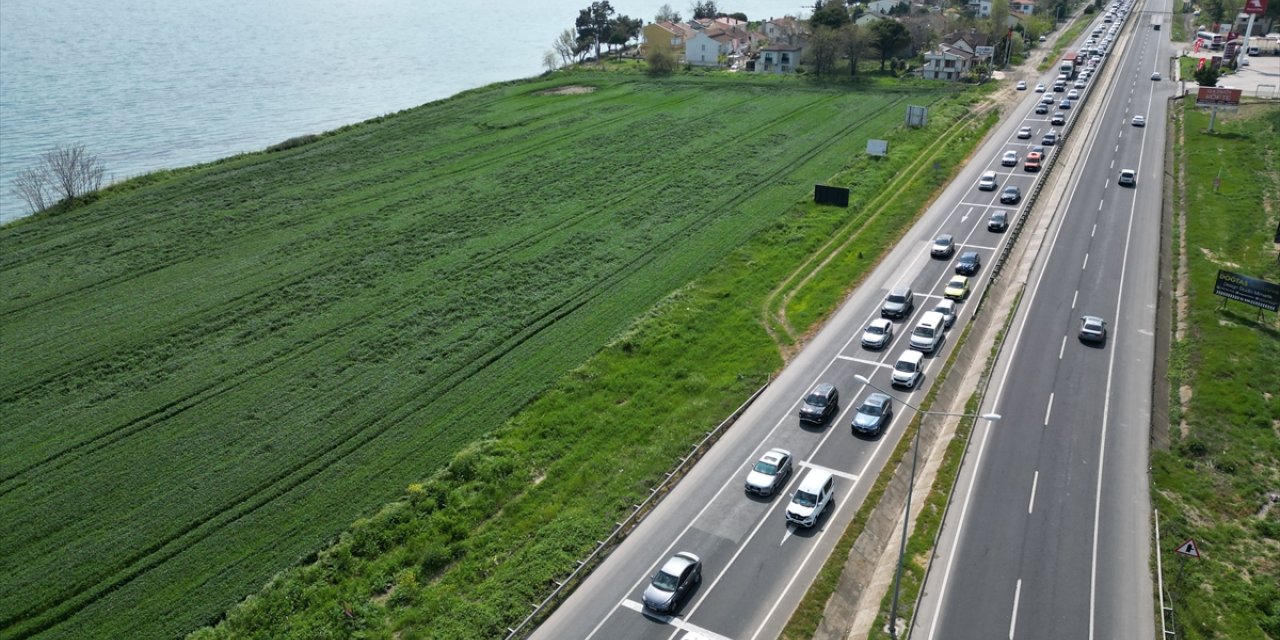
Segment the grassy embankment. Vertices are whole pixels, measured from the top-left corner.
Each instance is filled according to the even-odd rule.
[[[1037,66],[1037,70],[1042,72],[1047,70],[1061,60],[1064,50],[1073,43],[1080,34],[1092,21],[1096,14],[1082,14],[1076,15],[1070,25],[1064,29],[1055,42],[1052,52]]]
[[[891,158],[875,163],[858,154],[830,182],[852,186],[854,202],[881,203],[874,211],[843,210],[797,203],[712,272],[664,301],[632,328],[495,433],[457,458],[442,475],[410,487],[405,499],[360,522],[314,564],[288,571],[236,610],[218,627],[197,632],[196,637],[301,637],[362,631],[376,637],[496,637],[518,620],[602,538],[695,441],[780,365],[777,346],[760,325],[759,310],[776,285],[835,237],[847,237],[838,254],[867,256],[826,267],[814,281],[843,283],[843,287],[821,287],[809,297],[829,311],[914,217],[980,136],[981,126],[958,122],[966,109],[954,105],[936,108],[930,128],[909,132],[894,126]],[[938,170],[920,180],[894,178],[917,161],[925,150],[937,151]],[[944,131],[956,131],[942,148],[934,144]],[[896,198],[881,198],[888,185],[897,185]]]
[[[1238,114],[1218,113],[1214,134],[1207,133],[1208,112],[1193,109],[1194,95],[1173,112],[1177,138],[1174,197],[1183,228],[1175,224],[1175,254],[1185,252],[1186,268],[1174,274],[1185,283],[1185,335],[1173,341],[1168,374],[1171,388],[1170,449],[1152,452],[1152,503],[1159,510],[1165,585],[1174,592],[1178,638],[1244,640],[1280,637],[1280,504],[1269,503],[1269,495],[1280,494],[1280,325],[1275,314],[1236,302],[1226,303],[1212,292],[1219,268],[1275,282],[1280,281],[1280,265],[1273,239],[1280,216],[1280,109],[1268,104],[1245,105]],[[1197,541],[1203,558],[1185,561],[1185,573],[1178,582],[1181,559],[1171,551],[1188,537]],[[1214,178],[1221,175],[1221,187],[1214,189]]]
[[[659,82],[615,74],[584,74],[488,88],[331,134],[313,144],[145,178],[111,189],[95,203],[69,213],[26,220],[1,229],[5,360],[0,379],[7,428],[0,447],[0,506],[14,525],[4,530],[0,622],[8,635],[161,637],[195,628],[421,478],[433,478],[371,520],[361,522],[318,562],[282,582],[295,617],[275,629],[306,637],[389,624],[411,629],[445,605],[456,628],[481,637],[512,621],[689,443],[777,368],[776,348],[763,334],[749,340],[755,307],[734,305],[848,219],[842,210],[788,207],[841,167],[864,178],[854,195],[868,196],[959,111],[936,104],[947,88],[818,89],[778,79],[680,78]],[[865,139],[896,129],[906,100],[939,106],[934,128],[891,136],[902,155],[881,164],[859,159]],[[606,356],[576,370],[497,437],[475,443],[612,340]],[[716,280],[685,286],[725,258],[743,280],[708,297]],[[591,94],[547,96],[536,91],[570,81],[597,86]],[[664,298],[664,304],[623,338],[618,333]],[[306,582],[314,572],[343,577],[339,586]],[[753,236],[755,250],[731,254]]]

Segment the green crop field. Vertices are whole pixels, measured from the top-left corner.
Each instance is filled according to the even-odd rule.
[[[0,508],[6,523],[0,534],[0,636],[172,638],[209,622],[280,570],[309,556],[353,522],[442,468],[458,450],[501,424],[660,300],[706,271],[863,151],[867,137],[881,137],[901,122],[905,104],[931,104],[949,94],[944,88],[856,91],[779,81],[683,77],[661,81],[626,75],[585,73],[491,87],[342,130],[287,151],[250,155],[120,185],[85,207],[0,228],[0,406]],[[589,86],[590,93],[552,94],[543,90],[565,84]]]

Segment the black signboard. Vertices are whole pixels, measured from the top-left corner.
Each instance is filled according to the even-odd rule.
[[[814,198],[816,204],[828,204],[847,208],[849,199],[849,189],[837,187],[815,184],[815,193]]]
[[[1220,269],[1217,278],[1214,294],[1274,312],[1280,310],[1280,285],[1251,277]]]

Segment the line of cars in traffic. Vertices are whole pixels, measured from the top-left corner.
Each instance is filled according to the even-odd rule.
[[[957,303],[967,299],[971,291],[971,280],[981,269],[982,259],[979,251],[961,251],[941,297],[917,319],[908,340],[908,349],[898,357],[891,371],[891,386],[914,391],[924,380],[925,356],[938,352],[957,316]],[[681,550],[670,557],[653,576],[642,597],[645,609],[662,614],[675,614],[683,601],[702,580],[702,561],[696,554]],[[1099,27],[1083,50],[1091,55],[1069,90],[1066,83],[1074,79],[1063,73],[1053,84],[1053,91],[1067,94],[1060,101],[1050,96],[1044,84],[1037,84],[1034,91],[1047,94],[1035,107],[1036,115],[1048,115],[1055,101],[1059,110],[1049,118],[1050,126],[1065,126],[1066,113],[1078,99],[1118,30],[1118,19],[1103,38]],[[784,513],[785,522],[800,527],[813,527],[834,502],[835,479],[831,471],[818,467],[809,468],[790,498]],[[862,332],[859,345],[868,350],[884,350],[894,343],[895,320],[908,321],[915,311],[916,295],[909,285],[891,288],[881,306],[879,317],[872,319]],[[788,485],[798,464],[789,450],[774,446],[763,453],[749,468],[744,485],[745,493],[771,499]],[[893,398],[877,390],[863,398],[849,424],[853,436],[875,438],[882,435],[894,416]],[[798,410],[800,423],[826,425],[840,414],[839,388],[828,382],[819,382],[803,397]],[[1001,155],[1001,167],[1017,167],[1020,161],[1026,173],[1039,172],[1049,152],[1045,148],[1057,145],[1062,136],[1053,128],[1023,155],[1008,149]],[[1080,340],[1100,344],[1106,340],[1106,321],[1093,315],[1081,318]],[[954,235],[945,233],[937,236],[929,247],[931,258],[949,259],[958,251]],[[1001,234],[1008,229],[1013,212],[998,207],[988,215],[987,231]],[[1006,185],[998,197],[1001,205],[1017,205],[1022,202],[1022,190],[1016,185]],[[979,179],[978,190],[995,192],[1000,186],[997,172],[985,171]],[[1137,180],[1132,170],[1121,171],[1120,185],[1132,186]],[[1015,137],[1024,141],[1034,137],[1030,126],[1020,127]],[[1145,118],[1136,115],[1133,126],[1145,126]],[[1017,89],[1026,89],[1026,83],[1020,82]]]

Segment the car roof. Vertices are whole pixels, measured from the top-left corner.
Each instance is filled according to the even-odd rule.
[[[1089,315],[1082,316],[1082,320],[1087,323],[1101,323],[1105,322],[1101,317]]]
[[[699,561],[698,557],[688,552],[678,552],[669,559],[663,566],[662,571],[669,574],[678,575],[689,565]]]
[[[976,251],[967,251],[962,253],[959,259],[963,261],[970,259],[977,259],[980,254]]]
[[[914,349],[910,349],[901,354],[897,361],[906,361],[916,363],[922,360],[924,355],[923,352]]]
[[[892,322],[885,318],[874,318],[868,326],[892,326]]]
[[[949,284],[958,282],[962,280],[967,282],[969,277],[961,275],[953,275],[950,280]]]
[[[911,291],[910,287],[906,286],[900,286],[892,289],[891,288],[890,295],[898,294],[896,295],[905,295]]]
[[[790,452],[784,449],[778,448],[774,448],[765,452],[760,459],[771,463],[775,463],[779,461],[784,457],[790,457]]]
[[[953,234],[940,234],[934,241],[953,241]]]
[[[819,490],[832,478],[832,474],[827,471],[819,469],[810,469],[799,486],[799,490],[809,493],[815,492]]]
[[[865,399],[864,404],[871,404],[877,406],[882,406],[891,399],[888,395],[881,393],[872,393]]]

